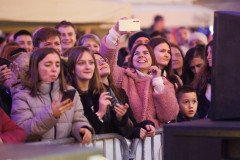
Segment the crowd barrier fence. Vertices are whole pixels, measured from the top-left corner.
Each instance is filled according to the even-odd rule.
[[[155,136],[153,137],[147,137],[142,140],[138,138],[136,138],[132,140],[127,139],[123,137],[118,134],[112,133],[106,134],[102,134],[94,135],[92,144],[88,145],[83,145],[79,142],[81,142],[81,136],[77,137],[75,139],[71,137],[70,138],[66,138],[55,140],[49,140],[38,142],[25,143],[28,145],[75,145],[80,144],[78,145],[90,148],[88,147],[94,147],[99,148],[103,150],[103,156],[108,160],[162,160],[163,158],[162,152],[163,148],[162,146],[163,142],[163,131],[161,127],[160,129],[156,129]]]

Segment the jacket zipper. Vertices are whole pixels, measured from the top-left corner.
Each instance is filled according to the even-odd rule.
[[[51,86],[49,94],[51,102],[51,104],[53,100],[52,99],[52,95],[51,94],[53,87],[54,82],[51,82]],[[56,133],[56,125],[54,125],[54,138],[55,140],[57,136]]]

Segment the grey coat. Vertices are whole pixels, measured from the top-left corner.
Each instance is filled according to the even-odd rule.
[[[79,133],[80,128],[84,127],[90,129],[92,132],[92,127],[89,123],[87,119],[84,115],[83,107],[79,95],[77,91],[73,101],[74,105],[71,109],[65,112],[60,118],[56,119],[53,115],[51,107],[52,101],[58,98],[63,96],[59,86],[59,80],[57,80],[51,84],[52,83],[42,83],[39,88],[39,92],[38,92],[37,96],[33,97],[30,94],[30,90],[24,89],[18,91],[13,95],[12,109],[11,114],[11,118],[21,127],[25,130],[27,137],[27,141],[46,140],[52,139],[56,139],[68,137],[72,134],[76,137],[78,136],[74,134]],[[68,89],[72,89],[74,87],[68,86]]]

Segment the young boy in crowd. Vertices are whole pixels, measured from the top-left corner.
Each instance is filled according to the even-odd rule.
[[[196,114],[198,103],[198,101],[196,91],[190,86],[186,86],[186,85],[181,87],[177,90],[176,95],[177,99],[179,104],[180,110],[176,120],[171,121],[173,122],[178,122],[194,120],[199,119],[197,112]]]

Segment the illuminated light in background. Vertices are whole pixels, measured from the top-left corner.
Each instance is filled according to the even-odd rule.
[[[208,27],[210,28],[209,29],[211,33],[212,36],[214,32],[214,29],[212,25]]]

